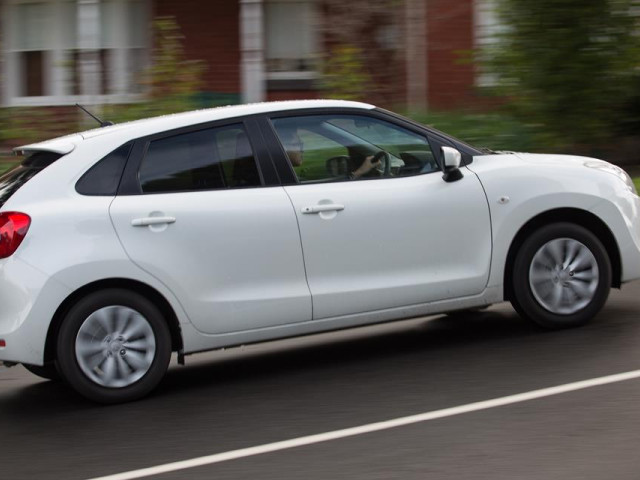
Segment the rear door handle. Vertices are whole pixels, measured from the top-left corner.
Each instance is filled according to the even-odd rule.
[[[162,217],[147,217],[135,219],[132,220],[131,223],[132,226],[147,226],[151,225],[168,224],[173,223],[177,220],[175,217],[166,216]]]
[[[303,207],[301,210],[303,214],[311,214],[332,211],[340,211],[345,209],[345,206],[340,204],[321,204],[319,205]]]

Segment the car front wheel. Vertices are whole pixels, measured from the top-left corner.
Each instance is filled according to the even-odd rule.
[[[129,290],[109,289],[89,294],[71,308],[63,321],[57,341],[58,366],[65,380],[78,392],[89,399],[103,403],[117,403],[135,400],[149,393],[161,380],[167,369],[171,353],[171,338],[166,322],[160,311],[146,298]]]
[[[511,278],[511,302],[519,314],[546,328],[565,328],[583,325],[596,315],[604,305],[608,296],[612,277],[610,260],[604,246],[593,233],[581,226],[569,223],[554,223],[542,227],[533,232],[522,244],[516,255]]]

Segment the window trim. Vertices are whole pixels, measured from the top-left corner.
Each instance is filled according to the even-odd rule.
[[[259,130],[252,120],[251,116],[231,118],[187,126],[155,133],[135,139],[118,189],[117,196],[141,195],[162,195],[182,193],[191,193],[214,192],[260,188],[281,185],[271,158],[263,146],[263,140]],[[165,192],[143,192],[139,178],[139,171],[143,160],[146,155],[151,142],[180,135],[206,130],[225,127],[233,125],[239,125],[243,127],[251,147],[260,179],[260,186],[238,187],[221,189],[177,190]]]
[[[290,109],[234,117],[181,127],[133,139],[134,143],[118,190],[117,195],[142,195],[137,173],[149,141],[167,136],[221,126],[243,123],[254,153],[263,184],[261,188],[278,186],[309,185],[299,183],[272,125],[271,118],[332,114],[357,115],[367,116],[388,122],[418,134],[426,136],[430,146],[450,146],[461,151],[464,165],[471,163],[474,155],[483,155],[481,152],[443,133],[391,112],[377,108],[367,110],[356,107],[326,107],[322,108]],[[437,162],[442,165],[441,151],[437,147],[434,152]],[[364,180],[382,180],[383,178],[369,178]],[[200,192],[222,190],[201,190]],[[395,179],[410,178],[408,177],[396,177]],[[384,178],[389,181],[395,178]],[[159,193],[145,193],[150,195]]]

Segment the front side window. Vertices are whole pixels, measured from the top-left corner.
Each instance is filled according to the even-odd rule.
[[[142,162],[139,173],[140,185],[144,193],[156,193],[254,187],[262,185],[252,149],[242,124],[222,127],[202,130],[177,135],[150,142],[147,152]]]
[[[315,115],[272,119],[274,127],[289,161],[300,183],[308,183],[384,177],[402,177],[432,172],[440,169],[429,144],[425,137],[388,122],[371,117],[355,115]]]

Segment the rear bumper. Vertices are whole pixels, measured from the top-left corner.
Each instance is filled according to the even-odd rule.
[[[66,287],[21,260],[16,255],[0,261],[0,340],[4,340],[4,347],[0,347],[0,361],[11,363],[26,363],[36,365],[43,365],[45,343],[50,323],[54,313],[63,300],[71,293]]]

